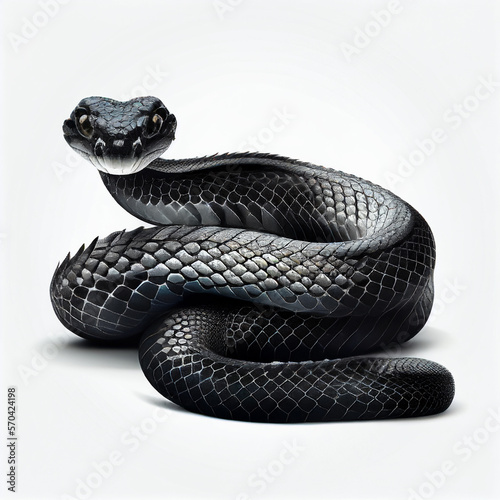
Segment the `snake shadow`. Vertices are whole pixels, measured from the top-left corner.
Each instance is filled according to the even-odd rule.
[[[226,420],[233,425],[237,425],[246,426],[250,424],[265,426],[278,426],[285,425],[288,427],[298,426],[299,427],[310,426],[337,425],[362,425],[368,422],[375,422],[379,425],[388,425],[396,420],[400,422],[405,422],[409,423],[418,420],[418,421],[433,420],[441,418],[445,418],[462,413],[466,407],[462,403],[454,401],[450,407],[444,412],[432,415],[410,417],[398,419],[383,419],[370,421],[364,420],[333,421],[315,422],[279,423],[271,422],[250,422],[235,420]],[[212,416],[199,414],[191,412],[162,397],[138,392],[136,390],[135,396],[149,405],[197,419],[198,418],[203,420],[208,419],[219,422],[222,419]]]
[[[428,354],[432,357],[432,350],[438,348],[445,348],[448,344],[451,349],[452,339],[449,332],[430,326],[423,328],[417,335],[405,343],[399,344],[398,343],[390,344],[384,348],[378,349],[366,354],[366,356],[402,357],[420,357]]]
[[[138,340],[111,344],[105,344],[75,337],[68,342],[57,360],[61,365],[74,366],[85,368],[93,367],[110,369],[140,369],[138,354]],[[414,338],[403,344],[390,345],[385,349],[380,349],[366,354],[366,356],[385,356],[390,357],[423,356],[437,347],[441,347],[450,341],[448,332],[431,327],[426,327]]]
[[[58,357],[57,362],[61,365],[88,369],[92,367],[96,368],[112,370],[140,370],[140,366],[138,356],[138,341],[116,344],[104,344],[75,337],[74,339],[69,340],[64,349]]]
[[[138,340],[117,344],[104,344],[75,337],[68,342],[57,358],[57,363],[64,366],[86,369],[90,367],[115,371],[122,370],[136,370],[139,377],[141,370],[138,355]],[[448,332],[432,327],[426,327],[414,338],[403,344],[399,344],[365,354],[368,356],[403,357],[432,357],[431,351],[437,347],[443,347],[453,342]],[[188,415],[194,418],[215,418],[192,413],[158,395],[135,391],[136,397],[149,405],[166,409],[173,412]],[[419,417],[417,419],[433,419],[452,414],[459,413],[463,410],[459,402],[454,402],[448,410],[441,414]],[[331,424],[331,422],[309,422],[311,423],[283,424],[258,423],[260,425],[314,425],[320,425]],[[392,421],[390,419],[377,421],[383,424]],[[336,422],[336,424],[351,424],[354,422]],[[403,419],[411,422],[414,418]],[[237,423],[248,425],[246,421]]]

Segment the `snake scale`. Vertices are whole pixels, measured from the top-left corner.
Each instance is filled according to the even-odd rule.
[[[238,153],[179,160],[159,159],[174,139],[177,120],[156,97],[141,97],[122,102],[100,97],[83,98],[63,125],[65,139],[72,148],[94,164],[111,195],[126,210],[153,227],[115,232],[82,248],[57,266],[49,290],[56,315],[66,328],[86,339],[118,344],[127,340],[138,343],[141,367],[153,387],[171,401],[190,411],[223,418],[259,422],[301,422],[376,419],[430,415],[446,410],[455,396],[452,374],[435,362],[416,358],[364,357],[367,353],[403,343],[414,336],[424,325],[432,308],[435,247],[430,227],[418,212],[391,192],[353,175],[280,156],[258,153]]]

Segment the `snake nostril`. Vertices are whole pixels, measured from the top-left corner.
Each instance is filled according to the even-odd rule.
[[[143,149],[141,145],[139,145],[135,147],[134,152],[134,156],[138,157],[141,156]]]
[[[133,145],[134,156],[137,157],[141,156],[143,149],[142,143],[140,137],[139,137],[133,142],[132,147]]]
[[[94,154],[99,157],[103,157],[104,156],[105,148],[105,142],[101,139],[99,138],[96,143],[94,149]]]

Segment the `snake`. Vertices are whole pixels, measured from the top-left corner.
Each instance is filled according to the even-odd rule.
[[[107,190],[120,206],[143,222],[137,229],[117,231],[83,246],[58,264],[50,283],[50,298],[57,317],[68,330],[90,341],[108,345],[137,345],[141,367],[151,385],[169,401],[191,412],[224,419],[252,422],[286,423],[367,420],[434,415],[448,409],[454,397],[454,380],[448,369],[427,359],[388,356],[421,330],[430,315],[434,293],[435,242],[430,227],[420,213],[389,190],[350,174],[277,155],[257,152],[228,153],[187,159],[160,158],[175,138],[177,121],[158,97],[136,97],[125,102],[95,96],[82,99],[63,124],[64,138],[72,149],[94,164]]]

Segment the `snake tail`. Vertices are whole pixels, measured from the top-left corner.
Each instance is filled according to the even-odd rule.
[[[361,420],[432,415],[444,411],[451,403],[454,393],[453,380],[448,370],[435,362],[417,358],[400,358],[394,359],[363,357],[351,357],[331,360],[290,362],[268,362],[244,361],[225,356],[227,334],[223,325],[231,321],[232,311],[194,307],[174,311],[148,329],[141,342],[139,354],[142,368],[148,380],[156,390],[168,399],[190,411],[220,418],[257,422],[282,423]],[[253,314],[250,321],[256,321]]]

